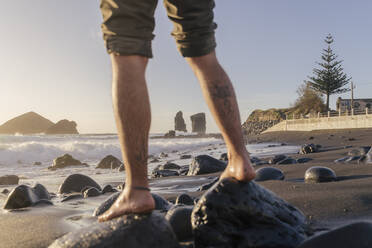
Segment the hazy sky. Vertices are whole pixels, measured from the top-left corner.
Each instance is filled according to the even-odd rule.
[[[234,82],[243,121],[247,118],[251,111],[257,108],[261,109],[287,107],[295,101],[297,87],[311,74],[316,62],[320,60],[320,52],[325,46],[323,40],[329,32],[335,37],[334,50],[344,61],[343,65],[346,73],[352,77],[357,87],[354,94],[356,98],[372,98],[372,79],[371,75],[372,47],[372,0],[314,0],[310,1],[298,0],[216,0],[215,16],[218,24],[217,35],[217,53],[221,63]],[[103,44],[100,31],[101,15],[99,11],[99,1],[87,0],[13,0],[2,3],[0,10],[1,21],[0,28],[2,32],[0,42],[0,124],[13,117],[32,110],[54,121],[66,118],[77,122],[80,133],[105,132],[115,132],[111,104],[110,80],[111,76],[110,63]],[[163,132],[174,128],[174,117],[177,111],[182,110],[189,130],[190,126],[189,116],[198,112],[207,112],[207,132],[217,131],[202,97],[198,84],[191,71],[176,50],[175,44],[170,34],[173,25],[168,21],[161,0],[155,14],[157,23],[153,48],[155,58],[150,61],[147,77],[152,105],[152,132]],[[330,103],[334,107],[337,96],[333,95]]]

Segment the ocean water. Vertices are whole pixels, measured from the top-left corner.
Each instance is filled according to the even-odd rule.
[[[97,170],[93,169],[101,159],[110,154],[121,159],[120,148],[117,135],[113,134],[87,134],[85,135],[18,135],[14,136],[6,135],[0,135],[0,175],[12,174],[21,175],[26,178],[36,178],[44,176],[59,175],[62,177],[68,174],[78,172],[90,175],[97,174]],[[168,158],[159,163],[171,160],[176,162],[181,154],[189,154],[195,156],[201,154],[207,154],[218,158],[222,152],[226,152],[226,148],[222,140],[214,138],[185,138],[169,139],[158,138],[149,140],[149,154],[156,156],[163,152],[169,154]],[[254,144],[246,146],[253,156],[263,157],[283,153],[296,153],[300,147],[294,146],[284,146],[269,144]],[[52,164],[53,159],[66,153],[70,154],[75,158],[92,166],[89,167],[71,168],[54,171],[50,171],[45,169]],[[110,174],[118,172],[115,171],[101,170],[100,173]],[[180,160],[182,166],[186,164],[191,160]],[[158,164],[154,164],[149,164],[149,172]],[[35,166],[33,162],[41,162],[42,166]],[[161,134],[152,134],[152,136],[158,136]]]

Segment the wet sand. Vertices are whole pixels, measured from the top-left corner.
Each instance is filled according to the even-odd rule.
[[[327,229],[351,222],[372,219],[372,165],[357,164],[357,162],[351,162],[347,164],[337,164],[332,161],[345,156],[349,150],[362,146],[372,145],[372,130],[360,129],[362,130],[331,130],[311,132],[276,132],[250,137],[250,142],[275,142],[301,145],[307,143],[322,144],[322,150],[317,153],[303,155],[297,154],[289,155],[294,158],[307,157],[314,160],[303,164],[277,165],[272,166],[282,170],[285,175],[285,181],[272,181],[258,182],[263,186],[277,194],[303,211],[309,222],[316,231]],[[0,247],[46,247],[57,238],[68,232],[96,221],[91,215],[95,207],[110,195],[104,195],[98,197],[74,200],[63,203],[53,198],[55,205],[30,208],[24,211],[9,212],[0,210]],[[207,175],[191,177],[180,176],[155,179],[151,180],[151,189],[170,200],[174,200],[176,196],[191,189],[195,190],[201,185],[211,180],[219,174],[217,173]],[[339,179],[335,182],[312,184],[304,183],[304,173],[310,166],[325,166],[334,170]],[[101,184],[109,182],[116,186],[121,183],[118,177],[98,182]],[[198,197],[203,192],[189,192],[191,196]],[[5,196],[0,193],[0,203],[3,204]],[[49,191],[55,192],[56,188],[54,184],[51,191],[46,184]],[[217,152],[213,156],[219,158]],[[256,169],[265,166],[256,166]]]

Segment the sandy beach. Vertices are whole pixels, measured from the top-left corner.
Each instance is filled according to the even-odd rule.
[[[370,193],[372,186],[372,165],[359,164],[355,161],[347,163],[335,163],[334,160],[345,157],[350,150],[363,146],[370,146],[372,139],[372,130],[363,129],[355,130],[330,130],[307,132],[275,132],[249,137],[249,143],[282,143],[288,146],[313,143],[322,146],[318,152],[309,154],[288,154],[295,159],[307,157],[313,160],[302,164],[270,165],[283,171],[285,179],[281,181],[277,180],[263,181],[258,183],[298,208],[303,212],[314,234],[356,221],[372,219],[372,198]],[[110,193],[96,197],[82,198],[64,202],[57,196],[52,199],[53,206],[42,205],[13,211],[0,210],[0,247],[47,247],[56,239],[67,233],[96,222],[96,218],[92,216],[94,209],[111,194]],[[193,197],[198,197],[204,192],[196,190],[202,185],[211,181],[219,175],[218,173],[196,176],[179,176],[151,179],[150,185],[153,192],[157,193],[172,202],[179,195],[186,192]],[[324,183],[304,183],[304,171],[313,166],[323,166],[333,169],[337,176],[337,181]],[[116,186],[121,184],[123,176],[119,173],[96,173],[89,175],[101,185],[109,184]],[[198,149],[198,154],[208,154],[218,159],[225,149],[224,144],[211,144]],[[56,193],[65,177],[60,175],[52,182],[41,177],[39,181],[52,193]],[[188,165],[192,161],[175,159],[179,154],[160,159],[159,164],[169,161],[183,165]],[[7,195],[0,192],[0,202],[2,206],[5,202]],[[0,186],[0,191],[6,189],[10,190],[16,186]],[[21,179],[20,184],[32,182],[25,179]],[[262,161],[267,161],[270,157],[262,157]],[[262,165],[254,167],[258,169],[269,165]]]

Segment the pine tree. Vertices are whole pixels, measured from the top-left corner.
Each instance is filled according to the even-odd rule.
[[[351,89],[346,88],[342,88],[351,80],[343,71],[341,64],[344,61],[337,61],[338,56],[335,54],[331,48],[331,44],[335,41],[330,33],[324,41],[328,44],[327,48],[323,50],[321,58],[324,61],[321,63],[317,63],[322,69],[314,69],[313,72],[314,76],[308,78],[312,81],[308,82],[310,87],[316,91],[326,95],[326,105],[328,111],[329,109],[329,99],[330,95],[334,94],[338,94],[345,93]]]

